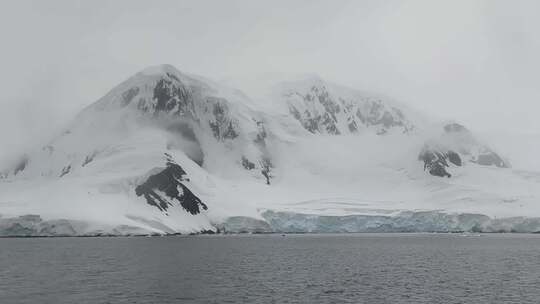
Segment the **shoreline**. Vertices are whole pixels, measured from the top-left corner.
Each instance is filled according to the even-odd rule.
[[[231,233],[197,233],[183,234],[179,233],[169,234],[142,234],[124,235],[106,234],[84,235],[24,235],[0,236],[0,239],[29,239],[38,238],[42,239],[47,238],[158,238],[189,237],[220,236],[259,236],[263,235],[280,236],[294,236],[301,235],[312,236],[319,235],[332,236],[330,235],[339,236],[356,235],[360,236],[377,235],[383,235],[387,236],[394,235],[448,235],[468,237],[478,237],[486,235],[540,235],[540,232],[509,232],[505,231],[501,232],[478,232],[456,231],[404,231],[400,232],[253,232]]]

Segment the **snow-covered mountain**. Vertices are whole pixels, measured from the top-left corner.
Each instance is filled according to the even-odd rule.
[[[499,155],[459,123],[431,123],[416,112],[395,101],[334,84],[315,77],[275,84],[264,97],[251,98],[239,91],[200,77],[180,72],[169,64],[143,70],[119,85],[80,113],[65,130],[46,145],[29,152],[0,175],[0,235],[72,235],[225,232],[317,231],[321,232],[388,231],[450,231],[463,230],[486,231],[540,231],[540,208],[535,207],[540,194],[540,173],[512,170],[508,160]]]

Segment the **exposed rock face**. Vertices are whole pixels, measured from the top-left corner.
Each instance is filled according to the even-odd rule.
[[[368,111],[364,111],[364,114],[358,110],[356,114],[361,121],[370,126],[382,125],[385,131],[393,127],[402,127],[405,132],[409,130],[403,113],[399,109],[392,107],[387,109],[381,100],[377,101],[370,101],[366,103]]]
[[[238,123],[231,114],[228,105],[228,100],[224,98],[211,96],[202,97],[201,92],[202,88],[196,87],[188,87],[182,84],[178,78],[172,74],[168,73],[167,75],[170,79],[163,78],[159,81],[154,89],[154,98],[156,101],[155,110],[167,113],[171,113],[177,116],[193,120],[195,124],[207,123],[212,132],[213,136],[218,140],[234,139],[239,136]]]
[[[130,105],[133,100],[138,100],[134,107],[143,113],[156,117],[167,117],[171,119],[180,119],[185,123],[204,128],[209,128],[216,139],[221,140],[233,139],[239,136],[238,122],[229,109],[229,100],[219,96],[215,96],[215,92],[204,83],[179,73],[172,68],[166,67],[169,72],[165,72],[155,75],[144,84],[138,84],[125,90],[114,104],[119,104],[121,108]]]
[[[190,89],[186,84],[182,83],[178,77],[170,73],[163,73],[149,89],[146,85],[142,87],[135,86],[130,88],[123,92],[119,102],[121,106],[128,106],[138,95],[138,101],[136,107],[140,111],[154,115],[157,115],[161,113],[172,114],[179,116],[188,116],[193,115],[194,109],[193,96]]]
[[[27,156],[26,155],[22,157],[22,159],[18,162],[13,171],[13,174],[16,175],[20,172],[21,172],[25,169],[28,164],[29,160]]]
[[[86,166],[93,161],[96,156],[97,156],[98,152],[96,151],[95,151],[91,154],[86,156],[86,157],[81,166],[84,167]]]
[[[180,81],[177,77],[167,72],[167,76],[159,80],[154,88],[153,97],[156,101],[154,109],[156,113],[162,111],[167,113],[174,110],[177,115],[184,115],[193,111],[193,103],[190,91]]]
[[[288,100],[290,112],[295,119],[299,121],[306,130],[312,133],[322,133],[334,135],[358,132],[360,128],[371,128],[375,129],[377,134],[384,134],[393,129],[399,129],[404,133],[408,132],[414,128],[412,124],[407,120],[402,111],[394,107],[390,106],[381,100],[373,100],[366,98],[357,97],[352,99],[332,95],[324,84],[312,85],[307,92],[291,91],[286,91],[283,96]]]
[[[467,156],[469,161],[484,166],[496,166],[500,168],[507,168],[511,166],[489,147],[479,142],[467,128],[460,124],[456,123],[451,123],[444,126],[443,140],[454,149],[460,152],[463,156]]]
[[[219,140],[233,139],[239,136],[236,125],[237,123],[231,118],[227,104],[227,100],[220,98],[207,98],[207,101],[211,106],[213,117],[209,120],[209,124],[215,138]]]
[[[424,170],[429,172],[432,175],[442,177],[449,177],[453,176],[446,170],[449,166],[449,162],[457,166],[461,166],[462,162],[459,154],[451,150],[443,152],[437,150],[429,147],[425,147],[419,155],[418,159],[424,162]]]
[[[487,166],[495,166],[501,168],[508,168],[509,166],[499,155],[494,152],[490,150],[488,150],[483,152],[483,153],[478,155],[476,159],[472,161],[480,165]]]
[[[253,170],[255,168],[255,164],[247,159],[244,155],[242,158],[242,166],[247,170]]]
[[[185,172],[179,165],[168,159],[166,168],[160,172],[151,176],[142,184],[136,187],[135,192],[137,196],[144,196],[148,204],[157,207],[160,211],[167,212],[168,208],[173,206],[177,203],[188,212],[194,215],[208,209],[206,205],[183,184]]]
[[[462,162],[461,158],[458,153],[450,150],[446,152],[446,155],[449,161],[453,164],[457,166],[462,166]]]
[[[267,136],[268,136],[263,122],[261,121],[255,121],[257,126],[258,131],[255,139],[254,142],[262,148],[266,148],[266,140]]]
[[[308,93],[304,95],[298,92],[294,93],[309,107],[301,113],[295,106],[290,105],[290,112],[302,125],[305,129],[312,133],[323,132],[336,135],[341,133],[336,125],[337,121],[336,115],[341,109],[339,105],[331,99],[325,87],[324,86],[320,88],[313,86]]]
[[[62,170],[59,176],[60,177],[62,177],[68,174],[71,170],[71,165],[67,165],[69,166],[65,166]]]
[[[446,133],[459,132],[469,132],[467,128],[466,129],[463,125],[456,123],[450,123],[444,126],[444,130]]]
[[[472,163],[484,166],[496,166],[500,168],[506,168],[510,167],[509,163],[501,158],[498,154],[476,139],[468,129],[462,125],[457,123],[448,123],[443,128],[443,132],[439,138],[433,138],[428,141],[419,155],[419,160],[424,161],[424,169],[432,175],[444,177],[451,177],[451,175],[447,170],[450,164],[457,166],[461,166],[466,162]]]
[[[261,160],[261,165],[260,163],[261,169],[261,174],[265,177],[267,186],[268,185],[270,185],[270,180],[272,177],[271,172],[272,166],[272,164],[270,160],[266,158],[263,158],[263,160]]]

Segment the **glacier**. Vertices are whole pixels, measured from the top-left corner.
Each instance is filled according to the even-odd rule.
[[[262,213],[262,219],[240,216],[232,216],[215,225],[218,230],[203,230],[198,233],[346,233],[463,233],[540,233],[540,217],[517,217],[496,219],[480,214],[450,214],[437,211],[411,211],[403,212],[393,216],[377,215],[356,215],[334,216],[311,214],[304,214],[267,210]],[[92,225],[85,221],[61,220],[43,220],[39,215],[25,215],[13,218],[0,218],[0,237],[21,237],[96,236],[140,236],[170,234],[178,234],[174,231],[165,229],[161,233],[136,226],[122,225],[114,226]]]

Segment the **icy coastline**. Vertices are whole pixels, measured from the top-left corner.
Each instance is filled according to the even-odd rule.
[[[356,215],[334,216],[296,213],[267,210],[261,214],[264,220],[242,216],[235,216],[227,218],[224,222],[215,224],[215,230],[202,231],[195,234],[214,233],[232,234],[243,233],[402,233],[420,233],[424,232],[443,233],[457,233],[461,232],[484,233],[540,233],[540,218],[526,217],[492,218],[481,214],[453,213],[445,213],[437,211],[406,211],[393,216],[375,215]],[[129,236],[168,235],[181,234],[176,232],[151,230],[140,227],[126,225],[112,226],[63,219],[51,220],[43,220],[39,215],[26,215],[22,216],[6,218],[0,217],[0,237],[44,237],[67,236]]]

